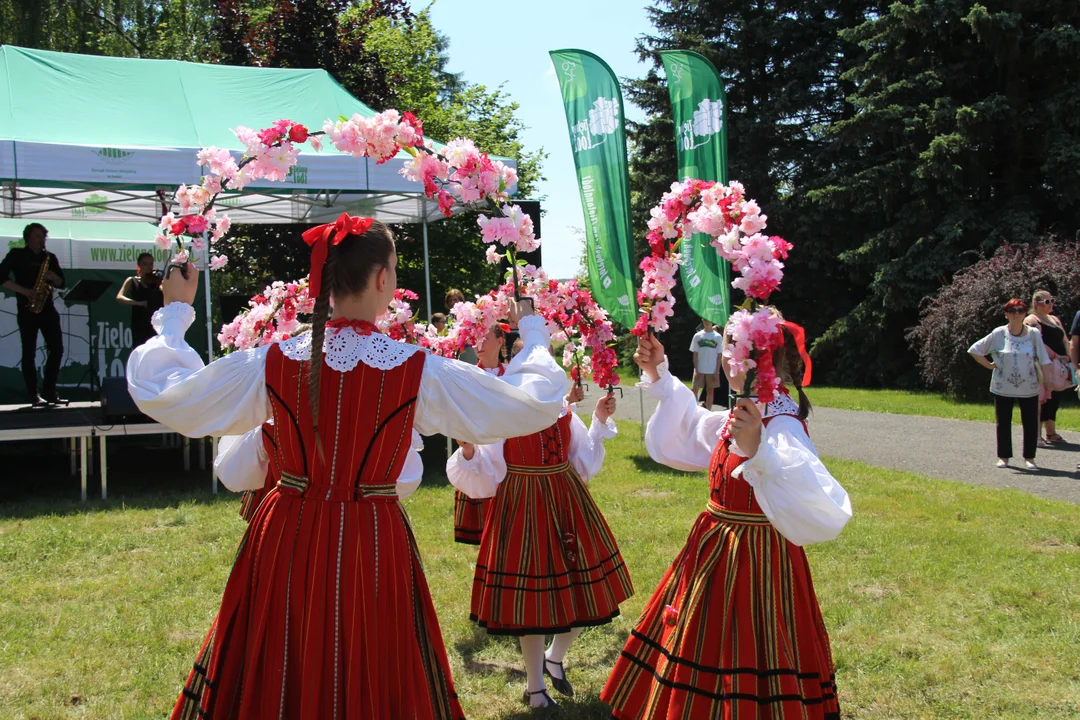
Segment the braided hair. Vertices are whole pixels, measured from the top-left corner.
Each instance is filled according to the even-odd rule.
[[[386,225],[375,220],[369,229],[361,235],[349,235],[336,245],[330,244],[322,273],[322,285],[320,293],[315,301],[311,331],[312,335],[312,350],[308,373],[309,399],[317,452],[323,457],[318,428],[320,404],[320,383],[324,357],[323,347],[326,323],[329,317],[331,296],[345,297],[362,293],[380,268],[389,268],[395,251],[393,236]]]
[[[786,383],[795,388],[799,402],[798,418],[805,421],[812,411],[812,406],[801,385],[804,375],[805,365],[794,337],[787,327],[781,325],[781,330],[784,340],[784,344],[773,352],[773,363],[778,376]]]

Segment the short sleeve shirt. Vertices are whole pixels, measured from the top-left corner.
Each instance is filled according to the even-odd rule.
[[[719,355],[721,351],[721,335],[714,331],[706,331],[702,330],[694,335],[690,348],[691,352],[697,352],[697,364],[696,371],[706,375],[717,372]]]
[[[1039,382],[1035,363],[1037,358],[1039,363],[1044,365],[1049,364],[1050,360],[1038,331],[1026,325],[1021,336],[1012,335],[1007,326],[1001,326],[968,348],[970,353],[985,356],[991,356],[996,366],[991,379],[991,393],[1005,397],[1032,397],[1039,394]]]

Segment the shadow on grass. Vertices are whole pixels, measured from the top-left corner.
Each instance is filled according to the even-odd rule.
[[[471,623],[470,634],[454,643],[454,648],[461,657],[464,665],[469,673],[484,674],[502,674],[509,680],[524,681],[526,676],[519,665],[500,662],[488,662],[475,659],[477,654],[495,644],[510,642],[516,651],[518,647],[516,638],[510,637],[497,637],[490,635],[481,627]]]
[[[678,478],[681,477],[696,477],[699,473],[680,471],[659,463],[655,461],[646,454],[636,453],[629,456],[629,459],[633,464],[636,470],[643,472],[647,472],[658,473]]]
[[[557,717],[569,720],[579,719],[584,720],[597,720],[611,717],[611,708],[595,696],[567,698],[555,694],[551,696],[559,703],[559,708],[555,712],[529,709],[522,703],[521,711],[503,715],[504,720],[535,720],[540,717]]]

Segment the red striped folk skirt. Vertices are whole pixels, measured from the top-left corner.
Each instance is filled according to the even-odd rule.
[[[368,487],[359,500],[352,489],[310,486],[302,490],[286,486],[284,477],[259,506],[243,539],[225,589],[221,607],[171,716],[175,720],[264,720],[268,718],[370,720],[417,717],[426,720],[460,720],[463,716],[452,682],[446,652],[412,532],[393,485]]]
[[[455,490],[454,501],[454,538],[457,543],[480,545],[485,520],[490,510],[491,498],[479,499],[470,498],[460,491]]]
[[[565,632],[573,628],[604,624],[619,614],[618,605],[633,594],[632,583],[615,539],[587,488],[567,462],[555,467],[530,467],[508,466],[508,473],[494,497],[479,550],[472,591],[471,619],[495,635],[524,635]]]
[[[836,719],[840,718],[828,635],[822,620],[804,551],[784,539],[763,515],[732,512],[711,503],[708,510],[697,519],[687,543],[661,581],[626,644],[601,695],[619,720],[692,720],[718,718],[783,718]]]

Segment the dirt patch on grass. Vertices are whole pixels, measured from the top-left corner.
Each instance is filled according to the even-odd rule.
[[[893,585],[883,585],[873,584],[871,585],[859,586],[853,587],[854,591],[858,593],[874,600],[882,600],[888,597],[900,596],[900,592],[899,588]]]
[[[675,495],[675,493],[670,491],[662,491],[649,488],[640,488],[632,493],[634,496],[654,499],[667,498]]]

